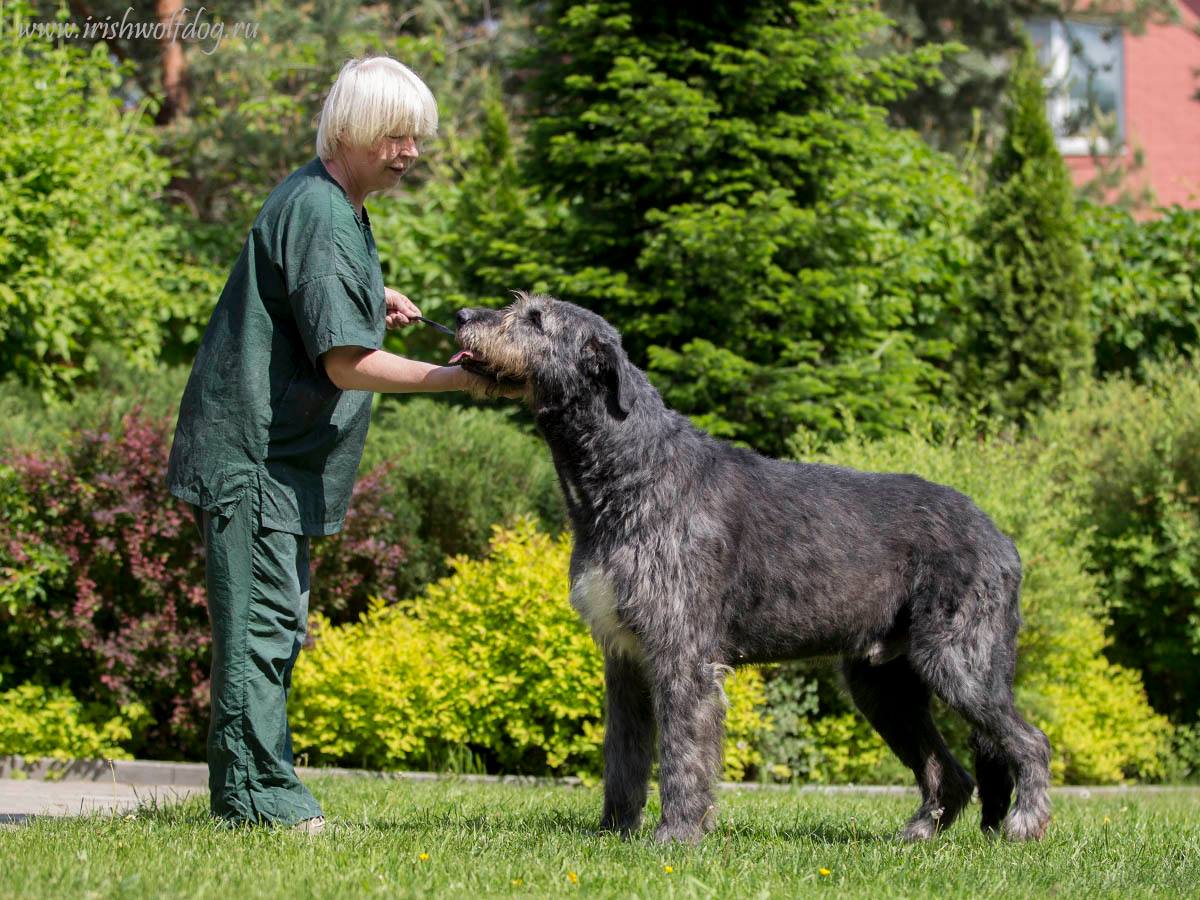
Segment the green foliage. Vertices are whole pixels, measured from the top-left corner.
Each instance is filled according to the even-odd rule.
[[[553,466],[543,441],[517,427],[505,409],[456,406],[422,397],[381,398],[368,437],[361,470],[367,472],[385,465],[384,482],[389,505],[409,523],[410,554],[395,590],[397,598],[417,593],[426,583],[447,573],[449,557],[482,555],[490,543],[493,525],[527,513],[536,517],[542,527],[555,534],[565,528],[565,515]]]
[[[1078,491],[1077,526],[1086,537],[1091,567],[1109,603],[1113,644],[1107,653],[1116,661],[1141,670],[1154,707],[1181,722],[1195,722],[1200,714],[1200,418],[1200,372],[1194,359],[1170,365],[1153,364],[1144,368],[1145,384],[1115,379],[1100,385],[1047,417],[1040,429],[1048,444],[1058,448],[1059,458],[1051,460],[1060,478]]]
[[[187,55],[194,107],[165,130],[166,153],[179,173],[181,194],[201,225],[193,236],[200,248],[217,260],[232,259],[267,191],[315,154],[315,124],[327,92],[347,59],[384,52],[412,67],[429,85],[439,103],[442,136],[423,149],[425,163],[407,178],[399,200],[405,203],[422,194],[420,187],[431,171],[433,184],[453,179],[439,160],[455,158],[458,136],[476,133],[483,103],[498,72],[497,58],[525,39],[524,13],[519,10],[496,10],[486,1],[446,3],[430,0],[408,5],[400,16],[384,5],[338,0],[300,7],[282,0],[225,3],[215,14],[226,21],[226,35],[218,52]],[[256,22],[257,34],[234,37],[231,22]],[[420,305],[423,299],[414,282],[395,282]]]
[[[119,712],[96,705],[84,706],[65,688],[46,688],[40,685],[28,683],[0,693],[0,755],[44,756],[59,759],[132,759],[126,748],[146,723],[149,714],[145,708],[135,703],[122,708]]]
[[[828,673],[809,661],[783,664],[770,672],[765,681],[765,698],[770,720],[761,742],[763,762],[760,771],[764,780],[806,783],[910,783],[911,776],[865,719],[854,712]]]
[[[534,238],[507,229],[524,258],[545,261],[530,274],[554,273],[553,292],[596,309],[620,327],[635,361],[648,366],[669,401],[710,430],[776,452],[799,423],[836,438],[853,422],[870,435],[894,430],[935,397],[941,378],[937,363],[949,353],[943,323],[958,310],[972,245],[964,236],[975,213],[970,192],[948,158],[929,150],[914,135],[888,130],[881,104],[931,76],[943,55],[938,47],[910,55],[863,55],[861,46],[886,23],[868,4],[847,0],[793,3],[771,1],[731,7],[720,3],[678,18],[647,2],[552,3],[527,66],[535,71],[528,147],[520,177],[541,196],[547,227]]]
[[[147,368],[165,346],[194,343],[202,316],[217,285],[212,276],[179,251],[180,231],[156,203],[168,180],[167,164],[155,154],[155,139],[138,109],[123,112],[112,91],[122,78],[101,46],[88,53],[66,41],[58,45],[37,36],[21,37],[8,12],[0,26],[0,81],[5,84],[5,101],[0,107],[0,368],[48,396],[67,393],[75,382],[96,372],[98,348],[113,346],[130,360]]]
[[[1012,74],[1005,136],[992,161],[984,209],[975,229],[979,246],[973,299],[965,330],[956,348],[957,369],[966,401],[1008,418],[1020,418],[1053,401],[1068,383],[1090,369],[1091,351],[1087,325],[1087,267],[1071,182],[1057,149],[1046,115],[1041,70],[1032,47],[1027,45]]]
[[[189,372],[187,367],[151,364],[149,368],[141,368],[122,356],[117,348],[102,346],[95,349],[96,369],[88,384],[77,389],[69,402],[47,402],[36,388],[23,385],[12,375],[0,382],[0,450],[19,448],[26,450],[49,451],[60,447],[82,430],[107,431],[117,428],[123,416],[136,407],[155,418],[175,417]]]
[[[1050,452],[1035,440],[1013,444],[1001,437],[931,440],[927,435],[916,433],[871,443],[856,439],[841,446],[829,461],[866,470],[910,472],[956,488],[971,496],[1017,544],[1024,564],[1022,607],[1025,623],[1020,636],[1016,692],[1019,709],[1048,733],[1055,750],[1051,768],[1056,779],[1076,783],[1106,783],[1160,775],[1171,727],[1149,707],[1138,671],[1109,662],[1102,584],[1091,572],[1086,540],[1080,529],[1081,510],[1071,492],[1064,492]]]
[[[1146,362],[1165,359],[1200,346],[1200,211],[1173,207],[1152,219],[1138,222],[1130,213],[1114,208],[1090,204],[1084,217],[1084,242],[1093,269],[1090,283],[1091,317],[1096,373],[1137,372]]]
[[[423,595],[399,606],[373,609],[359,624],[333,629],[322,623],[314,647],[302,654],[294,675],[291,717],[297,750],[317,760],[389,769],[443,764],[465,748],[484,761],[488,769],[509,772],[599,775],[602,737],[603,660],[584,626],[566,600],[570,540],[543,535],[527,518],[510,530],[498,530],[488,560],[455,559],[455,574],[429,587]],[[726,749],[726,772],[738,778],[758,759],[755,739],[763,724],[756,707],[761,704],[761,680],[753,670],[738,674],[726,684],[731,703]]]

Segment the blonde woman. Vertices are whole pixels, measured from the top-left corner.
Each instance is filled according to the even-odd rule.
[[[292,669],[305,638],[309,589],[309,538],[341,529],[368,428],[373,392],[491,391],[496,385],[457,366],[435,366],[382,351],[385,328],[407,325],[420,312],[406,296],[385,286],[364,198],[395,186],[418,159],[421,140],[436,134],[438,119],[434,97],[418,76],[394,59],[379,57],[348,61],[329,94],[319,120],[316,157],[276,186],[259,212],[209,322],[182,399],[167,475],[170,492],[192,505],[206,551],[206,578],[213,639],[210,728],[207,745],[212,813],[230,823],[275,823],[314,833],[324,828],[321,807],[295,774],[286,705]]]

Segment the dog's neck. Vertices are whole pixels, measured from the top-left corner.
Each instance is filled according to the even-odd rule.
[[[658,470],[675,456],[680,442],[695,434],[684,418],[667,410],[657,392],[647,384],[630,413],[622,419],[613,417],[600,397],[541,409],[536,414],[538,427],[550,448],[574,531],[578,537],[585,537],[603,522],[610,534],[616,525],[634,529],[654,502]],[[647,427],[647,417],[662,417],[677,427]]]

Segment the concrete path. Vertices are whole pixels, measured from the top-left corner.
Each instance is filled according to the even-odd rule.
[[[140,804],[172,802],[207,790],[207,768],[203,765],[133,760],[124,761],[84,760],[69,761],[3,756],[0,760],[0,825],[19,825],[36,816],[67,816],[93,813],[122,814],[136,809]]]

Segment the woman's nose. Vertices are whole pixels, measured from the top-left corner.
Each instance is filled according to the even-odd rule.
[[[400,150],[401,155],[415,160],[419,155],[419,148],[415,139],[410,136],[406,136],[403,140]]]

